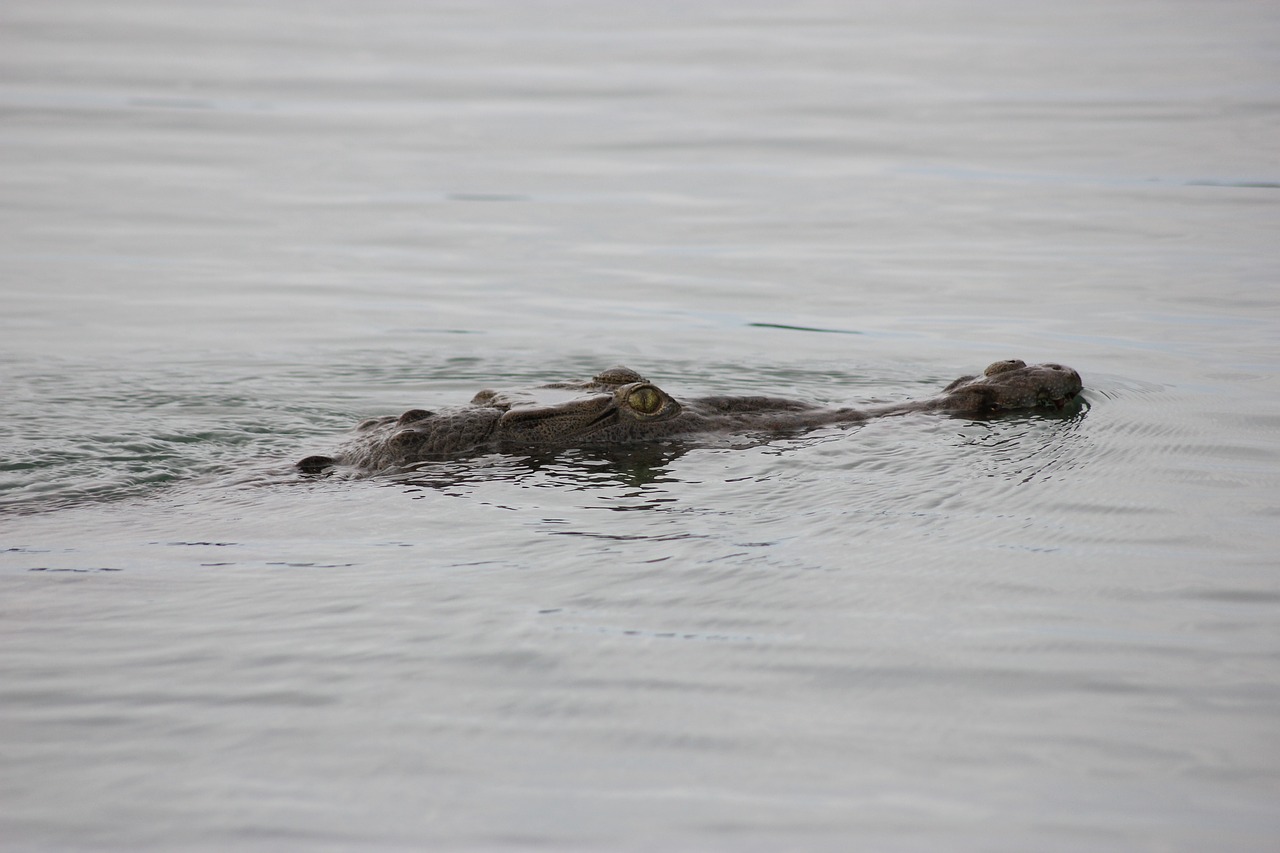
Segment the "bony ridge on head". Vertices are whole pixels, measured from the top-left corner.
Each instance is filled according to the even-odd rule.
[[[648,381],[636,371],[622,365],[616,365],[600,372],[592,380],[598,384],[618,386],[634,383],[644,383]]]

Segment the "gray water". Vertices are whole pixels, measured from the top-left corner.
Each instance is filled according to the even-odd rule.
[[[1280,850],[1280,34],[1280,6],[1262,2],[487,2],[8,2],[0,11],[0,842],[2,850]],[[430,466],[414,478],[302,480],[290,463],[333,448],[359,418],[466,400],[477,390],[575,378],[624,362],[677,395],[745,391],[852,404],[928,397],[953,378],[1008,357],[1066,362],[1084,375],[1086,405],[1074,415],[975,421],[920,414],[752,444],[653,448],[626,455],[485,456]]]

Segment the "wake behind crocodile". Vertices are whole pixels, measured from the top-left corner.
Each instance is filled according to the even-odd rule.
[[[713,396],[677,399],[634,370],[621,366],[610,368],[585,381],[550,383],[529,391],[482,390],[466,405],[433,410],[411,409],[400,415],[366,419],[356,427],[354,436],[331,455],[309,455],[296,465],[305,474],[324,474],[340,466],[370,473],[412,470],[428,463],[491,452],[522,453],[580,448],[623,448],[715,435],[786,435],[825,426],[853,425],[874,418],[920,412],[982,418],[1022,411],[1060,412],[1078,404],[1082,383],[1077,371],[1056,363],[1033,365],[1014,359],[993,363],[979,376],[961,376],[929,399],[858,408],[826,405],[773,396]],[[548,392],[570,392],[569,399],[547,400]]]

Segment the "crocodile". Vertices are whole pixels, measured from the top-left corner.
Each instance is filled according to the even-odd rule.
[[[1061,411],[1076,401],[1083,387],[1077,371],[1056,363],[1029,365],[1018,359],[991,363],[980,376],[961,376],[932,398],[860,408],[836,407],[772,396],[711,396],[678,400],[630,368],[614,366],[583,382],[561,382],[540,386],[541,395],[482,389],[468,405],[429,410],[412,409],[400,415],[368,419],[357,425],[354,438],[333,456],[308,456],[295,464],[300,471],[316,475],[338,465],[373,471],[407,470],[422,463],[486,452],[526,452],[625,446],[717,433],[787,434],[823,426],[852,425],[873,418],[917,412],[983,417],[1024,410]],[[547,392],[568,392],[567,399],[546,402]]]

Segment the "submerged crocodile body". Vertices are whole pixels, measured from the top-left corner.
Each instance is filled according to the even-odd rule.
[[[931,399],[862,408],[833,407],[783,398],[760,396],[715,396],[677,400],[637,373],[623,366],[611,368],[584,382],[549,384],[541,389],[572,392],[567,400],[547,403],[525,395],[483,390],[467,405],[432,412],[415,408],[400,415],[366,420],[357,427],[356,436],[335,456],[309,456],[296,464],[305,473],[319,473],[336,464],[370,470],[408,469],[420,463],[482,452],[523,452],[581,447],[614,447],[715,433],[787,433],[828,425],[854,424],[876,417],[924,411],[984,417],[1011,411],[1038,409],[1061,410],[1074,401],[1083,387],[1078,372],[1053,362],[1029,366],[1019,359],[990,364],[981,376],[960,377]]]

